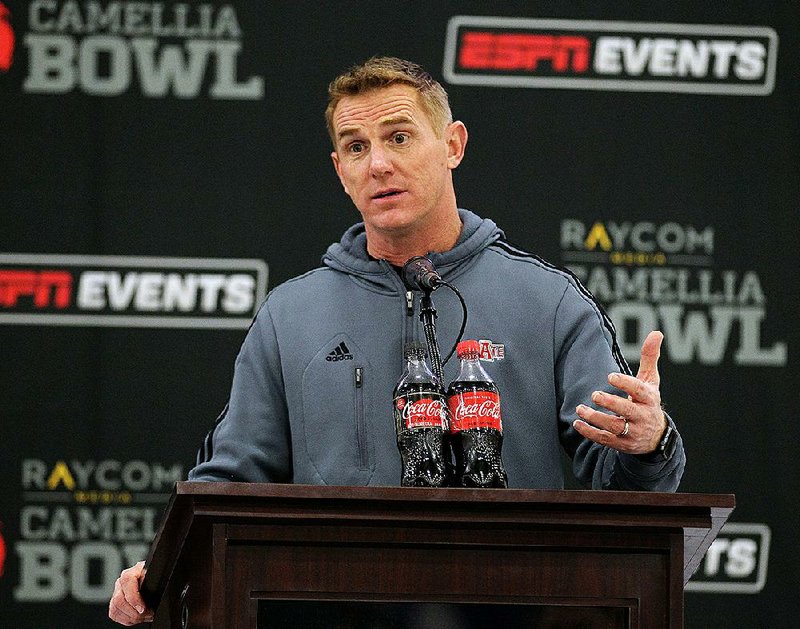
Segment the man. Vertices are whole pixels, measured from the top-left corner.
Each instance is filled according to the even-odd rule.
[[[511,487],[563,488],[560,448],[572,458],[576,478],[594,489],[676,490],[686,459],[674,423],[661,411],[657,365],[662,334],[651,332],[643,345],[639,373],[633,378],[617,347],[613,327],[599,306],[573,276],[509,245],[495,223],[457,207],[452,172],[463,160],[468,134],[463,123],[452,120],[446,93],[424,70],[412,63],[392,58],[375,58],[341,75],[330,86],[326,118],[334,149],[331,155],[338,178],[364,219],[327,250],[323,266],[273,289],[261,308],[237,358],[229,404],[205,442],[190,480],[287,482],[342,485],[399,485],[400,467],[390,406],[392,389],[401,372],[403,343],[419,337],[418,302],[406,289],[396,269],[413,256],[427,254],[442,276],[458,287],[470,309],[466,337],[489,338],[505,345],[505,359],[489,369],[501,392],[505,438],[503,456]],[[126,625],[150,618],[138,591],[144,571],[141,563],[120,575],[110,606],[110,617]],[[437,295],[440,339],[454,340],[461,319],[456,302]]]

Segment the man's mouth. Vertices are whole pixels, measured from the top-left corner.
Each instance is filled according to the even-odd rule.
[[[380,199],[392,197],[398,195],[404,191],[397,189],[386,190],[380,191],[376,194],[371,197],[374,199]]]

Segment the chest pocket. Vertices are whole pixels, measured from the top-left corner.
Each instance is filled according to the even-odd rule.
[[[372,368],[361,349],[346,335],[337,335],[318,352],[305,369],[302,382],[303,400],[303,426],[306,449],[311,464],[326,483],[340,485],[367,485],[375,468],[374,444],[375,432],[371,424],[370,402],[375,399],[371,376]]]

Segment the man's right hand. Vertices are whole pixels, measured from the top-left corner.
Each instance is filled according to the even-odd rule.
[[[140,586],[145,574],[144,561],[122,571],[120,577],[116,580],[113,594],[109,604],[109,618],[122,625],[129,626],[153,621],[153,611],[147,608],[140,594]]]

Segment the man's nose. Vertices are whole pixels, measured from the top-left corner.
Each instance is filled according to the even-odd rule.
[[[391,157],[383,146],[372,146],[370,154],[370,174],[373,176],[381,176],[392,172],[393,168]]]

